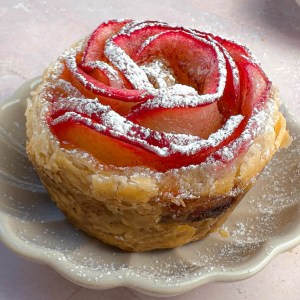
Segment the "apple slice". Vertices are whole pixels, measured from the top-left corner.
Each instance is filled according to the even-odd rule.
[[[243,45],[241,45],[235,42],[222,38],[218,36],[213,36],[213,39],[223,46],[229,53],[233,60],[237,63],[238,63],[243,56],[249,58],[254,61],[256,61],[255,60],[252,54],[249,49],[248,49]]]
[[[124,88],[124,84],[122,78],[121,78],[116,70],[108,64],[102,61],[92,61],[94,62],[89,62],[84,65],[81,65],[81,67],[87,74],[91,76],[98,81],[99,81],[114,88]]]
[[[249,61],[245,57],[245,60],[239,64],[241,77],[241,113],[246,116],[252,116],[255,108],[260,109],[265,103],[270,93],[271,83],[268,79],[265,74],[260,67],[256,64]]]
[[[223,40],[218,37],[214,37],[212,34],[199,31],[200,30],[190,29],[191,32],[197,36],[215,44],[219,50],[224,56],[226,64],[226,83],[224,91],[221,97],[218,102],[219,109],[222,114],[227,120],[231,115],[235,115],[240,113],[240,103],[239,105],[240,99],[240,80],[238,70],[236,65],[234,61],[229,54],[226,49],[223,45],[218,42]]]
[[[146,166],[158,170],[162,170],[162,163],[158,156],[146,150],[124,142],[96,131],[84,125],[73,122],[71,120],[51,126],[53,131],[60,141],[63,141],[63,147],[70,149],[78,148],[85,151],[86,151],[95,157],[101,164],[112,165],[120,167]]]
[[[250,117],[253,113],[255,107],[260,108],[265,103],[270,92],[271,87],[271,83],[261,68],[257,63],[255,59],[248,49],[245,47],[228,40],[223,39],[217,36],[216,39],[221,45],[225,47],[228,52],[235,62],[238,68],[240,76],[240,87],[241,91],[240,106],[240,112],[245,116]]]
[[[107,22],[100,25],[93,33],[89,39],[82,59],[81,64],[82,68],[86,71],[85,68],[89,69],[88,67],[89,63],[93,63],[97,61],[108,63],[108,59],[106,57],[104,53],[104,49],[107,42],[110,38],[118,33],[128,24],[133,22],[130,20],[119,21],[115,20],[111,20]],[[127,80],[125,76],[116,70],[114,70],[120,74],[118,74],[122,81],[125,88],[129,89],[133,88],[129,81]],[[96,77],[103,74],[95,73]]]
[[[144,127],[161,132],[180,134],[185,134],[198,136],[205,139],[209,137],[210,134],[215,132],[222,127],[223,121],[223,117],[219,112],[217,103],[215,102],[206,106],[187,108],[180,107],[174,108],[161,108],[150,110],[145,109],[137,110],[133,113],[129,114],[127,118],[129,120]]]
[[[226,63],[226,68],[227,72],[226,79],[226,83],[223,94],[218,101],[218,105],[219,109],[222,114],[226,119],[233,115],[236,115],[240,113],[240,78],[239,74],[238,69],[235,63],[231,58],[227,51],[221,46],[220,49],[224,55]]]
[[[78,81],[79,81],[83,84],[85,88],[97,95],[104,96],[114,99],[121,100],[127,102],[143,102],[148,99],[154,96],[143,90],[132,90],[115,88],[98,81],[94,78],[84,72],[82,68],[78,67],[77,71],[74,75]]]
[[[114,35],[118,33],[124,26],[133,20],[116,21],[118,20],[110,20],[109,22],[103,23],[93,32],[88,41],[88,43],[83,56],[83,64],[87,64],[89,62],[97,61],[101,61],[108,62],[104,54],[104,49],[106,41]]]
[[[127,26],[128,29],[114,36],[111,40],[113,42],[121,48],[131,57],[135,54],[144,42],[149,38],[166,31],[171,29],[175,30],[169,26],[165,23],[160,22],[146,21],[148,22],[136,23],[132,23]]]

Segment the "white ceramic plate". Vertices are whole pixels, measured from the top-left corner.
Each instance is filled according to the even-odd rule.
[[[65,277],[82,286],[99,289],[105,289],[120,286],[126,286],[151,295],[173,295],[185,292],[202,284],[213,281],[233,281],[249,277],[259,271],[273,258],[278,254],[294,247],[300,242],[300,129],[289,113],[285,112],[294,141],[290,149],[280,151],[260,177],[257,183],[240,204],[223,227],[224,233],[216,232],[205,239],[173,250],[155,251],[144,253],[127,253],[105,245],[87,236],[70,225],[49,198],[26,156],[25,149],[25,119],[24,114],[27,98],[32,87],[37,84],[37,79],[27,83],[0,107],[0,239],[14,251],[28,258],[50,265]],[[230,237],[223,237],[226,230]]]

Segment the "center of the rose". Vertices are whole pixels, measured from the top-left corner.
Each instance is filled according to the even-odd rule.
[[[169,67],[168,67],[167,63],[162,60],[153,60],[153,61],[147,64],[140,66],[140,67],[146,74],[149,80],[153,86],[157,89],[166,88],[175,85],[177,82],[175,76],[171,68]]]

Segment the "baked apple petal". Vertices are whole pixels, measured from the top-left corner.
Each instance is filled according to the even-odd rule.
[[[147,22],[134,22],[130,23],[126,26],[122,32],[116,35],[110,40],[120,47],[131,57],[135,56],[134,55],[145,41],[149,38],[158,34],[174,28],[169,26],[165,23],[159,22],[153,22],[149,21]]]
[[[93,32],[88,41],[83,57],[83,64],[90,62],[100,60],[98,61],[103,61],[107,62],[106,58],[104,54],[104,49],[106,41],[121,30],[124,26],[133,21],[129,20],[120,21],[114,20],[110,20],[109,22],[103,23]]]
[[[119,167],[146,166],[158,170],[162,168],[162,163],[156,155],[146,150],[121,141],[120,140],[93,130],[85,125],[68,120],[68,121],[61,123],[52,126],[52,130],[62,143],[65,148],[70,149],[75,149],[77,148],[89,153],[95,157],[99,162],[105,165],[113,165]]]
[[[226,83],[223,94],[219,99],[218,104],[220,111],[226,119],[232,115],[240,114],[240,78],[239,74],[238,69],[235,63],[231,58],[226,50],[221,48],[220,50],[224,53],[225,58],[226,62],[227,75],[226,79]]]
[[[253,113],[255,107],[260,108],[265,103],[270,92],[271,87],[271,83],[249,50],[245,47],[234,42],[220,38],[221,37],[216,37],[216,39],[228,52],[236,64],[239,71],[240,81],[240,98],[239,109],[241,113],[249,118]]]
[[[126,118],[132,122],[159,132],[173,133],[178,134],[188,134],[198,136],[205,139],[212,133],[215,132],[222,127],[223,121],[223,117],[218,108],[218,104],[215,102],[206,106],[186,108],[179,107],[175,108],[161,108],[150,110],[142,110],[132,114]]]
[[[249,50],[249,49],[244,46],[232,41],[222,38],[218,36],[214,36],[213,39],[214,39],[227,50],[230,55],[235,62],[238,63],[241,57],[246,57],[254,61],[256,61],[255,60],[252,54]]]
[[[258,65],[249,61],[246,58],[245,61],[240,63],[241,69],[240,73],[242,81],[241,92],[241,113],[246,116],[251,116],[254,112],[254,108],[261,109],[267,100],[270,93],[271,85],[270,81],[268,79],[265,74]]]
[[[118,73],[113,67],[106,63],[101,61],[96,61],[92,62],[88,62],[86,65],[81,65],[82,70],[84,71],[98,81],[104,83],[104,84],[112,87],[113,88],[120,88],[120,89],[125,87],[122,79],[119,75]]]

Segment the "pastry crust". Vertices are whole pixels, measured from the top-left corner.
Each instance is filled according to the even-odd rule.
[[[48,73],[44,78],[44,82],[33,94],[33,98],[28,100],[27,117],[27,152],[40,177],[51,197],[68,218],[72,224],[94,237],[106,243],[128,251],[142,251],[161,248],[173,248],[202,238],[219,227],[225,220],[250,187],[279,147],[287,146],[290,140],[286,127],[285,119],[278,110],[278,102],[277,93],[273,92],[273,98],[271,102],[273,114],[269,116],[269,126],[255,138],[251,147],[244,153],[240,155],[229,164],[206,162],[198,165],[174,169],[164,173],[157,172],[143,167],[120,168],[102,165],[91,156],[79,150],[68,150],[60,146],[59,142],[51,132],[46,121],[47,114],[50,108],[48,97],[47,82],[51,81]]]

